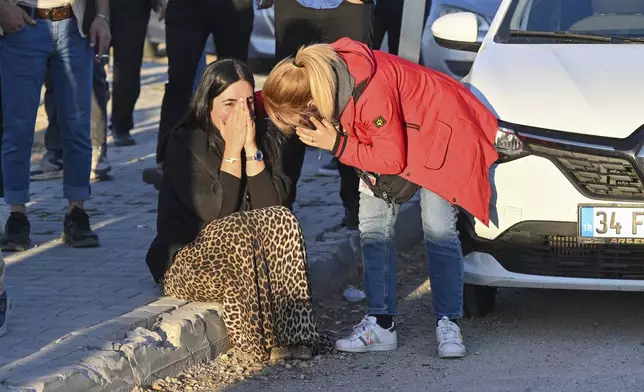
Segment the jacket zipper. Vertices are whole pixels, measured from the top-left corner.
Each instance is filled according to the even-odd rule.
[[[405,122],[404,125],[406,127],[420,131],[420,126],[418,124],[410,123]]]

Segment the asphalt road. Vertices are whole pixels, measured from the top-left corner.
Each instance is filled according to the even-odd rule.
[[[219,390],[239,392],[262,391],[404,391],[479,392],[496,391],[545,392],[644,391],[644,294],[633,293],[529,290],[506,289],[500,290],[495,313],[482,318],[462,320],[461,324],[470,355],[462,360],[441,360],[436,357],[434,320],[430,315],[431,294],[428,283],[423,280],[426,275],[421,247],[403,257],[399,287],[402,287],[400,311],[404,315],[398,319],[399,347],[396,352],[353,355],[334,355],[321,358],[307,369],[279,367],[263,371],[267,377],[255,378]],[[342,334],[350,331],[351,325],[359,322],[362,314],[357,306],[336,298],[323,306],[319,314],[326,314],[324,328]]]

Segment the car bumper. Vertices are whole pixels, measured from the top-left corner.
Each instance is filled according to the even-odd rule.
[[[610,291],[644,291],[644,280],[603,279],[595,278],[578,278],[524,274],[511,272],[507,270],[491,255],[479,252],[474,252],[466,256],[464,265],[465,283],[477,285],[497,287],[531,288],[554,289],[583,290]]]
[[[557,288],[597,290],[644,290],[644,240],[639,239],[629,242],[581,244],[578,237],[578,209],[580,204],[606,205],[623,204],[644,206],[644,203],[599,197],[591,197],[581,191],[578,183],[574,186],[575,173],[567,172],[556,164],[557,153],[549,158],[541,156],[531,155],[509,162],[492,166],[490,173],[492,189],[491,224],[487,227],[479,222],[461,227],[462,240],[467,252],[473,251],[466,258],[466,283],[505,287]],[[615,171],[622,170],[614,159],[606,158],[606,166]],[[577,155],[573,158],[581,165],[592,161]],[[602,172],[604,168],[587,166],[584,170]],[[626,188],[635,187],[629,183]]]

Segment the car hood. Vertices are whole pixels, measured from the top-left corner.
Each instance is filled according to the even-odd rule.
[[[641,65],[644,61],[644,46],[637,44],[559,44],[555,45],[541,44],[496,44],[491,42],[481,49],[470,74],[464,81],[478,97],[494,111],[499,119],[513,123],[569,132],[619,138],[625,138],[644,124],[643,98],[644,80],[641,76]]]

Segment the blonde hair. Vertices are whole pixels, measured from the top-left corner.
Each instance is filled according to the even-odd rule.
[[[265,108],[273,123],[284,133],[288,135],[293,134],[295,126],[305,126],[310,125],[309,116],[318,115],[323,119],[333,122],[335,113],[337,84],[336,76],[332,64],[342,61],[340,57],[330,45],[324,44],[314,44],[300,49],[295,56],[283,60],[271,71],[264,84],[263,89],[264,102]],[[315,109],[309,105],[312,100],[315,104]]]

